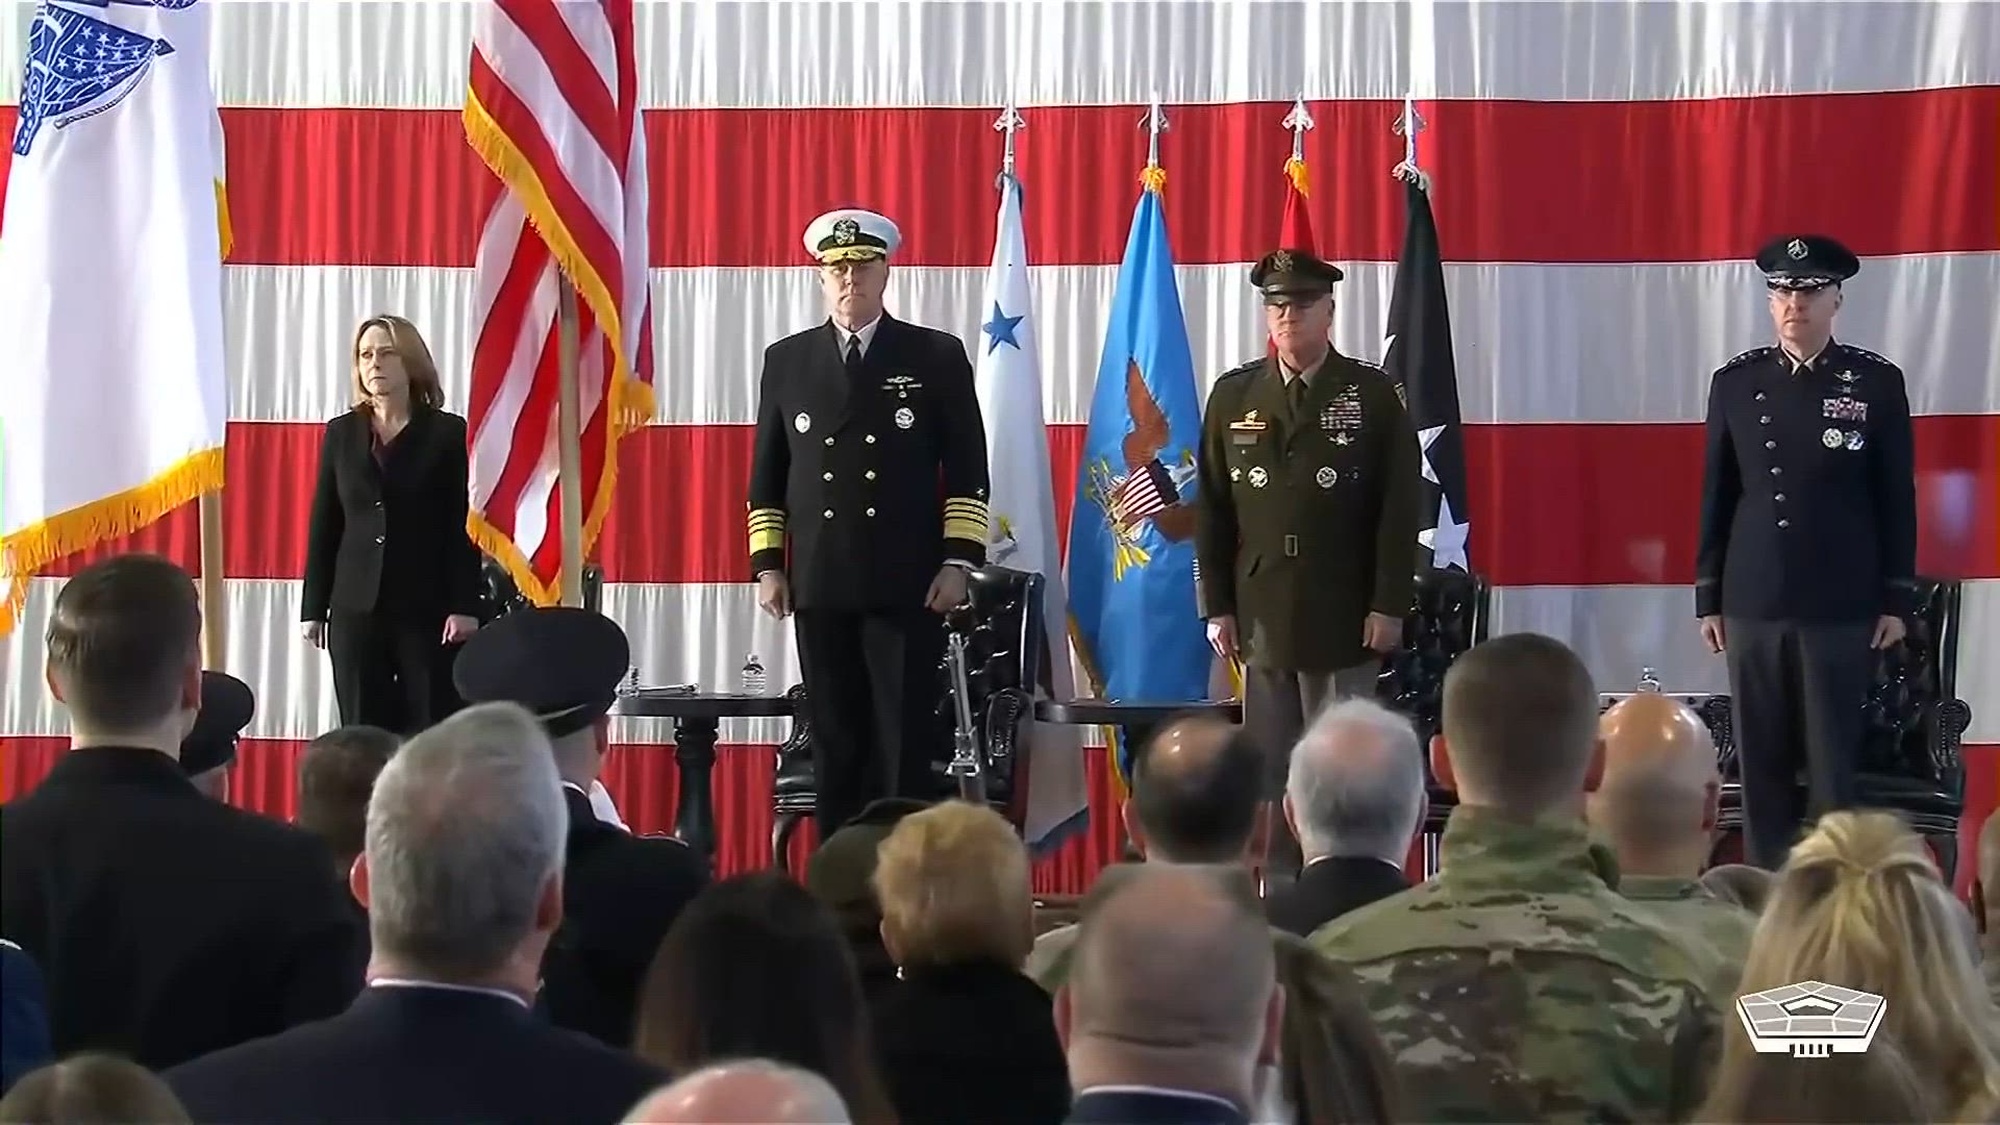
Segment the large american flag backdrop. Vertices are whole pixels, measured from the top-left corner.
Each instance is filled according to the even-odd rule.
[[[1166,202],[1197,367],[1211,376],[1266,350],[1245,268],[1277,238],[1291,138],[1281,121],[1302,93],[1318,125],[1305,140],[1321,251],[1348,265],[1336,333],[1342,351],[1378,359],[1404,212],[1395,116],[1414,92],[1447,267],[1465,418],[1474,564],[1497,585],[1494,628],[1549,632],[1581,650],[1607,690],[1629,687],[1651,666],[1670,690],[1721,690],[1723,666],[1699,647],[1690,610],[1703,406],[1709,372],[1770,335],[1761,281],[1744,258],[1773,233],[1803,229],[1836,233],[1864,256],[1838,334],[1902,363],[1916,412],[1923,571],[1967,580],[1958,692],[1974,704],[1972,805],[1992,807],[2000,702],[2000,5],[1977,3],[1153,3],[979,4],[641,2],[637,38],[649,162],[658,412],[623,445],[616,501],[599,546],[607,611],[631,633],[643,680],[728,685],[752,650],[787,684],[798,676],[787,628],[756,613],[742,525],[758,356],[768,342],[824,317],[797,238],[811,216],[840,204],[882,209],[908,237],[888,296],[896,314],[976,340],[994,223],[998,108],[1016,98],[1028,124],[1019,141],[1058,502],[1066,520],[1086,408],[1146,137],[1138,125],[1150,96],[1166,103]],[[227,134],[236,247],[227,276],[232,373],[226,504],[228,663],[260,700],[235,780],[238,801],[283,814],[298,747],[336,721],[325,655],[300,643],[296,621],[306,513],[321,422],[345,408],[352,326],[377,310],[409,315],[433,345],[454,410],[467,409],[475,247],[493,186],[461,132],[474,6],[437,0],[222,3],[213,60]],[[5,641],[1,719],[8,794],[34,782],[63,744],[64,719],[42,688],[39,635],[69,560],[35,583],[23,626]],[[762,863],[775,724],[730,725],[718,778],[724,871]],[[675,786],[664,726],[620,719],[607,782],[637,829],[669,825]],[[1109,855],[1115,826],[1101,754],[1092,753],[1093,826],[1041,866],[1043,890],[1075,889]],[[198,520],[191,506],[122,546],[157,550],[196,567]],[[0,102],[17,99],[29,4],[15,1],[0,26]]]

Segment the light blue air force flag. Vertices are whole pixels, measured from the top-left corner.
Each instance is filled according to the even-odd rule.
[[[1080,463],[1069,543],[1069,594],[1080,655],[1099,695],[1110,700],[1183,703],[1207,698],[1213,661],[1195,596],[1194,552],[1196,451],[1200,433],[1200,400],[1161,199],[1149,186],[1137,204],[1111,310]],[[1131,749],[1113,736],[1113,763],[1126,778]]]

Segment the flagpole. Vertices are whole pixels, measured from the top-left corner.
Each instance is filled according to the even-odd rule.
[[[225,592],[224,546],[222,492],[218,490],[202,494],[198,499],[200,548],[200,590],[203,626],[202,640],[204,668],[221,671],[227,666],[227,616]]]
[[[1146,170],[1146,182],[1149,189],[1157,191],[1159,187],[1156,174],[1164,173],[1160,163],[1160,136],[1170,129],[1158,92],[1154,91],[1147,113],[1140,123],[1140,127],[1147,130],[1149,134]]]
[[[1304,164],[1305,151],[1305,133],[1314,128],[1316,124],[1302,95],[1294,104],[1291,110],[1282,121],[1282,126],[1292,132],[1292,152],[1286,168]]]
[[[558,480],[561,520],[561,540],[560,601],[563,606],[579,607],[583,605],[582,576],[583,527],[580,436],[581,420],[579,381],[579,324],[576,293],[567,276],[559,277],[557,322],[558,334]],[[599,408],[610,409],[608,401]]]
[[[1428,126],[1416,108],[1414,96],[1410,95],[1403,98],[1403,108],[1392,130],[1404,138],[1404,159],[1392,169],[1392,176],[1414,184],[1427,191],[1429,186],[1427,174],[1422,170],[1419,160],[1418,135]]]

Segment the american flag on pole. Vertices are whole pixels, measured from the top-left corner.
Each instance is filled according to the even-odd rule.
[[[576,294],[584,551],[593,545],[609,511],[620,438],[653,415],[653,348],[647,252],[647,176],[636,58],[633,0],[489,0],[476,13],[468,89],[462,115],[466,138],[498,188],[479,237],[474,266],[470,406],[470,534],[481,549],[503,563],[524,595],[543,605],[557,602],[562,551],[558,480],[558,286],[570,285]]]

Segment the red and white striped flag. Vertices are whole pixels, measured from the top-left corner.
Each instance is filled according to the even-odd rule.
[[[650,419],[654,406],[645,137],[640,117],[633,0],[488,0],[477,12],[463,123],[467,140],[495,179],[495,195],[475,255],[470,405],[470,533],[481,549],[504,564],[525,596],[542,605],[560,599],[561,515],[558,481],[558,285],[569,285],[576,294],[584,552],[590,551],[610,509],[620,438]]]

